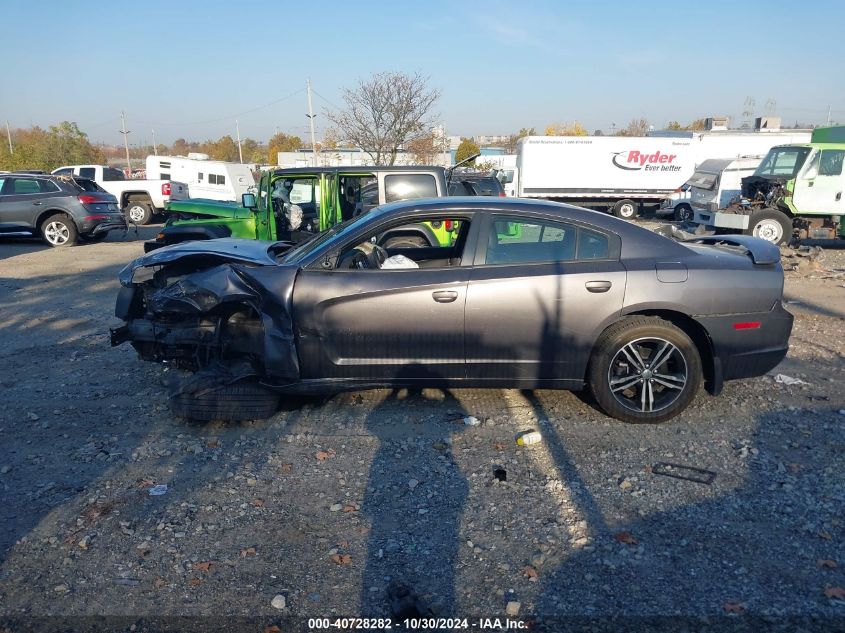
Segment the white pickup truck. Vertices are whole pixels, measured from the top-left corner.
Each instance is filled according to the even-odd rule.
[[[75,165],[61,167],[53,171],[52,174],[67,175],[76,175],[93,180],[107,192],[115,196],[129,221],[138,225],[148,224],[156,213],[162,213],[169,201],[188,199],[188,187],[185,183],[168,180],[142,180],[126,179],[121,170],[101,165]]]

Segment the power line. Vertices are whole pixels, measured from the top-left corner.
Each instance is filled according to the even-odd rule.
[[[258,111],[266,108],[291,98],[305,92],[305,89],[299,89],[297,91],[265,104],[245,111],[222,117],[201,121],[174,123],[170,123],[143,121],[143,120],[137,122],[157,126],[183,126],[198,125],[218,122],[228,120]]]
[[[328,99],[323,96],[312,87],[311,92],[317,96],[328,104],[334,108],[338,110],[342,110],[344,108],[342,108]]]

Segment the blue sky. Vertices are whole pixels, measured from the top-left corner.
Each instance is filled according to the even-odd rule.
[[[169,143],[179,136],[199,141],[234,132],[237,117],[242,136],[265,140],[277,130],[306,135],[305,81],[312,79],[319,134],[327,123],[323,110],[341,102],[342,89],[377,71],[422,72],[442,94],[436,110],[449,135],[504,134],[526,127],[578,120],[590,130],[623,126],[633,118],[645,117],[659,128],[672,118],[684,122],[713,114],[741,118],[747,96],[755,98],[757,115],[765,114],[769,99],[785,122],[824,122],[830,105],[833,120],[845,122],[845,66],[840,43],[845,22],[845,3],[833,0],[796,4],[783,2],[548,2],[487,0],[483,2],[403,2],[159,0],[111,1],[4,0],[0,14],[0,55],[4,62],[0,117],[15,128],[73,120],[96,141],[119,142],[120,110],[125,110],[132,143],[157,141]]]

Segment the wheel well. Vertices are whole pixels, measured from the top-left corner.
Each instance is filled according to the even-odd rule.
[[[43,212],[38,216],[35,229],[39,230],[44,222],[50,217],[58,214],[63,215],[67,217],[72,220],[74,220],[72,216],[64,210],[58,209],[51,209]]]
[[[122,195],[122,200],[121,207],[125,207],[129,203],[136,201],[144,203],[152,204],[151,198],[148,193],[144,192],[124,192]]]
[[[622,319],[634,316],[654,316],[670,322],[688,335],[697,348],[701,361],[706,385],[709,391],[715,380],[714,356],[712,342],[705,328],[689,316],[680,312],[670,310],[648,309],[625,314]],[[609,327],[619,322],[617,321],[608,325]]]

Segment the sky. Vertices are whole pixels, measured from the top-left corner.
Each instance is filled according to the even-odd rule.
[[[578,121],[589,130],[610,131],[642,116],[659,129],[672,119],[685,123],[704,116],[728,116],[741,124],[749,97],[756,115],[779,114],[785,124],[826,122],[830,106],[832,120],[845,123],[845,64],[839,44],[845,19],[845,3],[835,0],[802,3],[774,1],[643,2],[443,1],[343,1],[101,0],[2,0],[0,58],[4,61],[0,103],[0,120],[15,128],[75,121],[93,142],[122,143],[120,113],[124,111],[131,144],[170,143],[178,137],[200,141],[236,133],[236,119],[242,136],[265,142],[276,130],[308,137],[306,79],[312,81],[318,140],[329,123],[325,112],[343,105],[343,90],[380,71],[420,73],[441,93],[435,113],[449,135],[510,134],[526,126],[542,130],[547,124]]]

